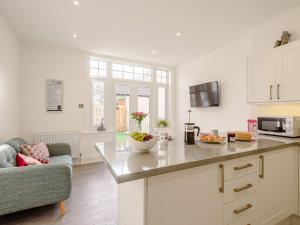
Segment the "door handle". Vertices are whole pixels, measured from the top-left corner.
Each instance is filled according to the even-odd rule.
[[[234,192],[240,192],[244,190],[246,190],[252,187],[253,187],[253,185],[249,183],[249,184],[246,185],[242,187],[238,188],[234,188]]]
[[[280,99],[280,84],[277,84],[277,99]]]
[[[250,163],[247,163],[247,164],[240,166],[236,166],[232,169],[235,170],[241,170],[252,167],[254,165]]]
[[[237,209],[233,210],[234,215],[235,214],[239,214],[253,207],[253,205],[249,203],[247,205],[239,209]]]
[[[273,86],[274,85],[270,85],[270,100],[272,100],[273,99],[272,94],[273,90],[272,92]]]
[[[221,164],[220,163],[219,168],[221,171],[221,175],[220,173],[221,177],[221,186],[219,187],[219,191],[222,193],[224,193],[224,183],[225,179],[224,175],[225,177],[224,172],[224,166],[225,165]]]
[[[259,156],[260,162],[260,172],[259,177],[263,179],[264,177],[264,156],[262,155]]]

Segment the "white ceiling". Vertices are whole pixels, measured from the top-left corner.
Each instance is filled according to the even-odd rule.
[[[91,52],[167,65],[177,65],[239,38],[246,34],[247,30],[264,21],[300,5],[300,0],[163,0],[79,0],[80,6],[76,7],[71,0],[0,0],[0,13],[17,33],[22,40],[62,45]],[[73,32],[79,34],[77,39],[72,37]],[[176,36],[176,32],[182,32],[181,38]],[[155,55],[151,54],[154,49],[157,53]]]

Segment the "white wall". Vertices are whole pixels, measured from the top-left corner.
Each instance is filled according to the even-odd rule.
[[[1,142],[14,137],[19,136],[19,107],[20,103],[19,98],[19,42],[17,38],[14,33],[6,23],[0,16],[0,142]]]
[[[80,149],[82,156],[82,162],[90,162],[100,158],[94,147],[94,142],[111,141],[115,137],[113,132],[100,133],[90,132],[91,85],[89,75],[89,61],[90,53],[78,50],[48,45],[22,42],[21,47],[21,129],[21,136],[32,143],[34,133],[45,132],[78,131],[82,132],[80,143]],[[46,96],[46,79],[59,79],[64,81],[64,101],[63,112],[48,112],[45,110]],[[114,117],[114,113],[109,111],[106,119],[106,123],[108,130],[112,131]],[[112,104],[113,96],[106,96],[106,104]],[[81,103],[85,105],[83,109],[77,106]],[[111,59],[121,60],[116,57]],[[112,110],[114,107],[106,107]]]
[[[254,118],[258,115],[300,115],[300,104],[285,104],[266,106],[255,106],[246,104],[246,92],[247,66],[246,59],[247,55],[254,53],[261,53],[269,50],[273,47],[276,40],[279,39],[283,30],[288,30],[293,32],[293,40],[299,39],[300,35],[300,7],[299,7],[264,23],[252,29],[244,38],[186,63],[177,68],[176,85],[176,130],[178,135],[182,135],[183,131],[183,123],[187,121],[188,117],[187,111],[189,108],[189,95],[188,86],[205,82],[217,80],[220,82],[221,90],[221,106],[214,108],[194,108],[192,114],[192,121],[201,127],[204,132],[208,132],[212,129],[218,129],[222,131],[235,130],[245,130],[247,126],[247,118]]]

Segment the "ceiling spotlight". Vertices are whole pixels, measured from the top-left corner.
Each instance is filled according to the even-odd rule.
[[[181,35],[180,31],[179,33],[178,31],[176,34],[177,37],[180,37]]]
[[[73,36],[73,38],[77,38],[79,36],[75,33],[71,36]]]
[[[152,54],[155,55],[156,53],[155,49],[154,51],[153,49]]]
[[[80,4],[80,2],[78,1],[73,1],[73,3],[75,6],[79,6]]]

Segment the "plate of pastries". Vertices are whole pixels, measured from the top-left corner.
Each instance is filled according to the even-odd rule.
[[[204,143],[215,144],[221,144],[225,142],[225,137],[219,136],[220,135],[208,134],[201,134],[200,139],[200,141]]]

